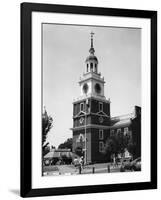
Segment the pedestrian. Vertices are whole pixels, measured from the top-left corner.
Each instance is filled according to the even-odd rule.
[[[110,173],[110,165],[107,166],[108,173]]]
[[[118,166],[118,157],[116,157],[115,162],[117,168]]]
[[[84,156],[80,157],[79,162],[81,169],[83,169],[83,157]]]
[[[111,155],[110,158],[110,164],[112,167],[113,163],[113,155]]]
[[[116,159],[114,155],[113,160],[113,169],[116,165]]]
[[[77,167],[79,163],[78,159],[79,158],[75,157],[73,162],[75,169],[75,171],[77,171]]]

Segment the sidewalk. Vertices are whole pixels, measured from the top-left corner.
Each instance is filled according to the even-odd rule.
[[[85,174],[100,173],[111,173],[120,172],[120,168],[119,166],[112,168],[114,167],[110,166],[110,170],[109,172],[108,165],[107,163],[102,163],[100,164],[96,164],[84,166],[81,170],[81,174]],[[52,169],[51,167],[50,170],[46,170],[44,174],[45,175],[73,175],[80,174],[80,172],[79,167],[75,167],[72,165],[57,165],[57,170],[53,170]],[[54,169],[54,167],[52,168]]]
[[[59,166],[58,167],[60,175],[61,174],[67,175],[70,174],[68,175],[73,174],[77,174],[78,170],[79,169],[77,169],[72,165],[61,165]]]

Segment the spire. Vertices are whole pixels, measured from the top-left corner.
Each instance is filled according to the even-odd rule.
[[[91,48],[93,48],[93,37],[94,33],[93,32],[89,33],[91,34]]]
[[[89,33],[91,34],[91,44],[90,51],[89,49],[90,54],[94,55],[95,49],[94,51],[93,42],[93,38],[94,32]]]
[[[94,72],[97,73],[97,69],[98,61],[97,57],[94,55],[95,51],[93,45],[93,37],[94,33],[92,32],[90,33],[91,37],[91,45],[89,51],[90,55],[87,57],[85,63],[86,61],[86,73],[90,72]]]

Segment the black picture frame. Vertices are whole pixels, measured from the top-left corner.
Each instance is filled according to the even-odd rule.
[[[118,191],[141,190],[146,189],[157,189],[157,11],[133,10],[123,9],[107,8],[91,7],[59,5],[44,4],[30,3],[22,3],[21,6],[21,142],[21,187],[21,197],[28,197],[54,195],[78,194],[87,193],[111,192]],[[31,146],[32,138],[32,133],[31,129],[32,125],[32,103],[31,99],[32,95],[32,37],[31,33],[32,31],[32,11],[41,12],[47,12],[64,13],[68,14],[70,13],[79,14],[94,15],[127,17],[144,18],[150,19],[151,23],[151,165],[151,181],[149,182],[129,183],[115,184],[101,185],[68,187],[50,188],[42,188],[32,189],[32,166],[32,144]]]

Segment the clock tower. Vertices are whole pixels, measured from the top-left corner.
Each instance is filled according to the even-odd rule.
[[[89,51],[89,55],[85,61],[85,70],[82,76],[79,81],[80,91],[80,96],[74,100],[73,105],[73,152],[84,156],[85,162],[86,163],[100,162],[105,161],[104,153],[104,148],[105,142],[109,136],[110,124],[110,100],[104,96],[104,86],[105,82],[104,79],[98,71],[98,60],[95,55],[95,51],[93,43],[93,37],[95,33],[91,32],[91,43]]]

